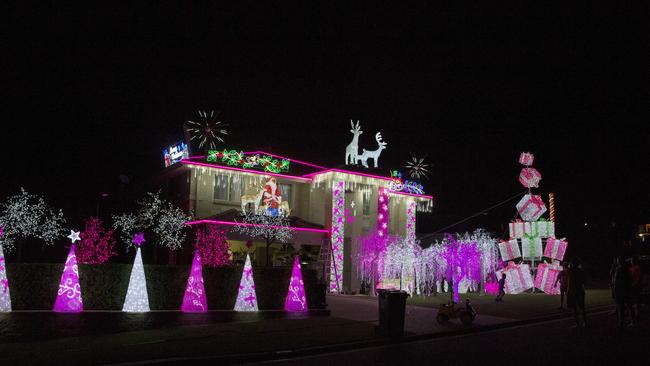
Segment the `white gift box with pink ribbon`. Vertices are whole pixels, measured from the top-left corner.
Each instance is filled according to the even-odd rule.
[[[534,160],[534,156],[532,153],[528,152],[522,152],[520,155],[519,159],[519,163],[526,166],[530,166],[532,165]]]
[[[523,238],[523,236],[525,232],[525,222],[518,220],[519,221],[510,222],[509,225],[509,235],[510,239],[515,238]]]
[[[539,182],[541,181],[542,177],[540,172],[534,168],[530,167],[526,167],[521,170],[519,177],[519,181],[524,187],[529,188],[535,188],[539,187]]]
[[[559,261],[563,260],[568,244],[568,242],[564,240],[564,238],[560,239],[552,238],[548,238],[546,244],[544,252],[544,257],[559,260]]]
[[[521,264],[517,265],[511,262],[506,267],[496,271],[497,277],[499,280],[504,272],[506,274],[505,291],[508,294],[519,294],[533,287],[534,285],[529,266],[526,264]]]
[[[523,221],[535,221],[539,219],[547,210],[541,196],[537,195],[526,194],[522,198],[517,204],[516,207]]]
[[[508,241],[503,241],[499,243],[499,250],[503,261],[509,261],[521,257],[521,254],[517,240],[518,239],[512,239]]]
[[[552,264],[544,263],[540,263],[537,268],[537,273],[534,282],[534,286],[539,289],[548,294],[557,295],[555,294],[560,294],[560,284],[555,285],[556,280],[562,270],[562,266]]]

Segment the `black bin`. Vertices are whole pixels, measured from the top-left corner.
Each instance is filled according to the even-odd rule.
[[[393,338],[403,336],[404,330],[405,311],[406,299],[409,296],[407,292],[398,290],[390,290],[378,289],[379,315],[379,326],[377,330],[379,334]]]

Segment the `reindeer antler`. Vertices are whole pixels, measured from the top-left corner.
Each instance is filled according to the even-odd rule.
[[[382,141],[382,137],[380,132],[378,132],[375,137],[377,142],[378,142],[379,146],[383,147],[387,145],[387,143]]]

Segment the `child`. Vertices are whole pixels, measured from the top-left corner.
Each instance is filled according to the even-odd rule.
[[[499,281],[499,292],[495,300],[497,302],[503,302],[503,300],[502,300],[505,294],[505,288],[506,274],[502,272],[502,276],[500,280]]]

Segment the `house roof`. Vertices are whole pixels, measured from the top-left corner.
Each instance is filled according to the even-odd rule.
[[[287,172],[275,173],[253,168],[246,169],[241,167],[232,166],[218,160],[215,162],[207,162],[206,156],[194,156],[181,160],[181,164],[207,167],[235,171],[239,171],[247,173],[274,176],[308,182],[312,182],[320,176],[324,174],[333,173],[388,181],[392,180],[389,173],[385,170],[376,168],[365,168],[357,166],[351,166],[347,165],[330,168],[284,156],[263,151],[252,151],[248,152],[243,152],[244,156],[255,156],[253,155],[268,156],[280,160],[287,160],[291,163]],[[428,195],[412,194],[404,192],[390,192],[393,194],[411,196],[430,200],[434,198]]]

